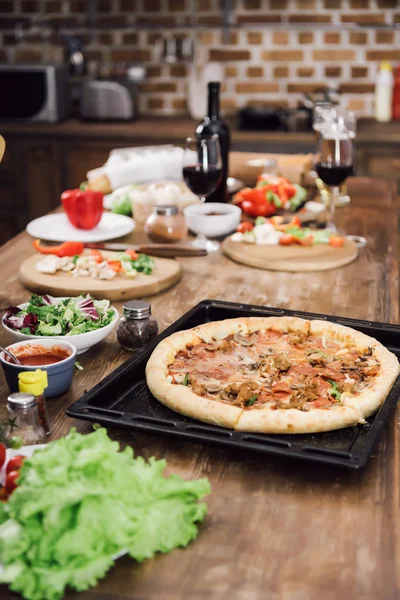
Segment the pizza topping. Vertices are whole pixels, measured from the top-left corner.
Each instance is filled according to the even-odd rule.
[[[244,336],[240,333],[236,332],[233,337],[234,341],[240,344],[241,345],[246,347],[254,345],[255,340],[253,336]]]
[[[288,333],[287,339],[289,344],[293,345],[297,345],[302,344],[306,340],[307,336],[305,333],[301,332],[294,332],[289,334]]]
[[[252,409],[267,405],[272,409],[289,408],[305,411],[317,409],[329,409],[341,402],[342,393],[357,395],[371,384],[371,379],[380,372],[380,364],[373,354],[374,348],[358,349],[353,345],[338,341],[295,331],[287,333],[270,329],[261,329],[249,335],[238,332],[223,339],[188,345],[178,353],[170,366],[168,375],[173,377],[172,383],[189,386],[194,393],[214,401],[227,402],[243,409]]]

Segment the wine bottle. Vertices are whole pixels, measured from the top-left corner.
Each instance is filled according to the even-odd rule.
[[[220,142],[222,163],[222,178],[216,189],[207,197],[206,202],[228,202],[227,188],[228,166],[228,161],[230,145],[230,132],[229,128],[224,121],[220,118],[219,111],[219,106],[220,82],[208,82],[208,114],[201,123],[196,127],[196,136],[218,134]]]

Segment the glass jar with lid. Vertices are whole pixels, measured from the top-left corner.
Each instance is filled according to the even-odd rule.
[[[18,392],[9,395],[7,399],[7,407],[8,417],[13,423],[16,428],[17,435],[23,439],[24,445],[40,444],[46,441],[46,432],[40,422],[37,402],[35,396],[29,393]]]
[[[123,306],[123,315],[120,319],[117,330],[117,338],[120,344],[124,349],[132,351],[144,348],[158,332],[158,324],[156,320],[151,314],[151,304],[142,300],[126,302]]]
[[[158,243],[172,243],[180,241],[187,236],[187,228],[184,215],[181,213],[176,205],[163,205],[161,206],[154,206],[151,214],[148,218],[145,224],[145,231],[151,240]]]

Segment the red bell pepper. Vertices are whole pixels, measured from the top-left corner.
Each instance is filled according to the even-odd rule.
[[[80,255],[84,250],[84,246],[83,242],[77,242],[73,241],[69,242],[63,242],[62,244],[55,246],[40,246],[40,240],[36,239],[33,243],[35,250],[43,254],[48,254],[55,255],[59,257],[71,256]]]
[[[103,211],[103,193],[95,190],[83,190],[75,189],[64,191],[61,196],[61,200],[65,211],[69,220],[74,227],[86,230],[93,229],[100,221]]]

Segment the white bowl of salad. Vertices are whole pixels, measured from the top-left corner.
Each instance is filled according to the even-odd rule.
[[[12,336],[17,341],[48,338],[56,340],[66,340],[75,346],[79,355],[84,352],[105,338],[113,330],[117,323],[119,315],[118,311],[112,306],[108,300],[95,300],[89,294],[76,297],[59,297],[55,298],[49,295],[40,296],[33,293],[29,301],[14,307],[10,306],[2,318],[2,325]]]

